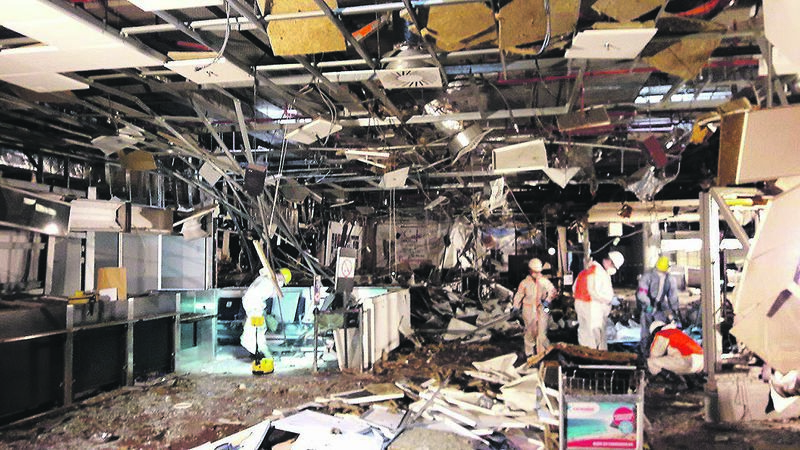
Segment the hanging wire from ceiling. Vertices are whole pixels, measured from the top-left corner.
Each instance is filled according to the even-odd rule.
[[[225,34],[223,42],[219,50],[214,58],[209,63],[202,66],[195,67],[195,71],[200,71],[205,69],[213,65],[219,61],[223,56],[227,46],[230,36],[231,32],[230,11],[230,5],[227,1],[225,4],[226,16],[226,23]]]

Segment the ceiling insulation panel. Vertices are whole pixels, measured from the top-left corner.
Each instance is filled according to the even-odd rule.
[[[45,46],[18,48],[0,52],[0,73],[7,74],[17,74],[42,72],[57,73],[133,67],[154,66],[162,65],[162,61],[140,51],[134,47],[126,45],[121,42],[110,46],[87,49],[61,50],[52,46]]]
[[[67,91],[84,89],[88,89],[89,85],[72,79],[62,75],[53,73],[35,73],[31,74],[16,74],[12,75],[0,74],[0,79],[7,82],[39,93]]]
[[[267,28],[270,44],[275,55],[280,56],[314,54],[330,52],[345,51],[347,47],[344,37],[334,23],[326,17],[274,21],[270,21]],[[319,7],[314,0],[274,0],[271,14],[297,13],[301,12],[320,11]],[[325,0],[332,10],[336,10],[338,6],[337,0]]]

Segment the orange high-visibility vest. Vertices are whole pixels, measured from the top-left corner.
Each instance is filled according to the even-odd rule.
[[[690,337],[676,328],[663,330],[658,332],[655,336],[661,336],[669,340],[669,346],[678,350],[682,356],[688,356],[694,354],[703,354],[702,347]]]
[[[589,276],[593,276],[598,266],[594,263],[579,273],[575,282],[574,295],[575,300],[588,302],[592,300],[588,288],[588,280]]]

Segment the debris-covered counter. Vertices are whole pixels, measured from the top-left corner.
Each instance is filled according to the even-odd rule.
[[[88,396],[100,390],[131,384],[136,377],[157,372],[170,372],[174,370],[175,342],[178,307],[174,294],[157,294],[116,301],[93,301],[82,304],[71,304],[64,298],[43,297],[24,300],[0,302],[0,382],[0,422],[6,422],[58,406],[69,405],[76,399]]]

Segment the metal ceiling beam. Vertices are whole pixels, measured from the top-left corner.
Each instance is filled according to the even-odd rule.
[[[411,0],[403,0],[403,2],[411,20],[418,31],[421,35],[422,42],[426,50],[432,58],[434,63],[438,67],[445,85],[447,84],[447,74],[432,44],[428,40],[426,36],[422,35],[422,30],[415,11],[411,3]]]
[[[351,33],[344,25],[324,0],[314,0],[324,14],[337,28],[346,40],[359,54],[364,60],[370,68],[375,69],[378,67],[375,61],[358,41],[353,37]]]

